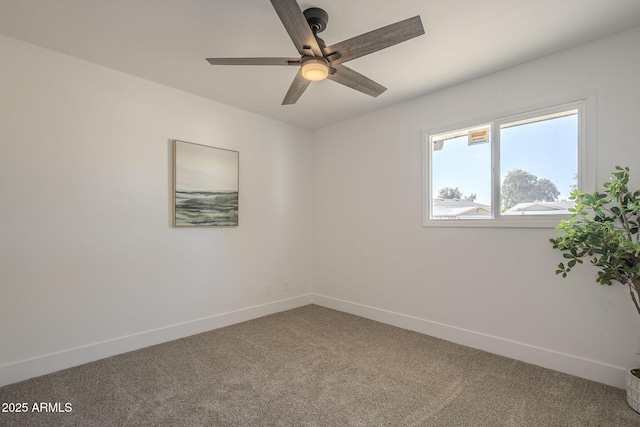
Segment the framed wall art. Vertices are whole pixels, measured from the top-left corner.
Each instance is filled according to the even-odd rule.
[[[239,190],[239,152],[177,140],[173,140],[174,173],[173,222],[174,227],[195,227],[238,226],[239,206],[238,202]]]

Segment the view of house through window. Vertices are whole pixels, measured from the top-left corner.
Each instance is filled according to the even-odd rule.
[[[513,117],[428,136],[429,154],[429,193],[431,204],[429,211],[429,220],[467,220],[498,219],[502,217],[568,214],[573,202],[568,200],[570,193],[578,186],[579,108],[566,108],[555,111],[551,110]]]

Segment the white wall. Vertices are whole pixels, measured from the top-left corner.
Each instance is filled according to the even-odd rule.
[[[311,302],[311,226],[312,152],[310,132],[0,36],[0,294],[0,385],[110,355]],[[240,227],[177,229],[171,227],[172,138],[240,151]],[[265,296],[265,283],[272,283],[273,294]],[[283,292],[283,280],[290,281],[290,292]]]
[[[597,182],[606,180],[614,165],[630,165],[635,183],[640,184],[640,145],[638,126],[640,119],[640,28],[481,78],[321,130],[319,134],[331,134],[332,138],[319,138],[314,146],[313,215],[313,286],[315,302],[329,306],[624,388],[624,369],[640,365],[640,358],[635,353],[635,335],[640,332],[640,320],[624,286],[603,287],[595,283],[595,269],[584,267],[563,280],[553,273],[562,256],[547,241],[558,233],[551,229],[423,228],[421,218],[422,188],[421,131],[538,105],[594,91],[596,95],[595,125]]]

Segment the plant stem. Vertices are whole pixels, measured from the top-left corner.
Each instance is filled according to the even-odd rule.
[[[638,285],[640,285],[640,279],[636,279],[631,283],[629,283],[629,287],[632,300],[639,314],[640,314],[640,305],[636,296],[638,292]]]
[[[629,241],[633,241],[633,238],[627,216],[627,207],[624,203],[624,198],[621,192],[618,196],[618,202],[622,211],[619,216],[620,216],[620,221],[624,228],[626,236]]]

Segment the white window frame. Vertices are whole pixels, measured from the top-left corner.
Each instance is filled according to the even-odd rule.
[[[505,227],[528,228],[555,228],[562,219],[567,219],[570,215],[500,215],[500,127],[503,125],[570,110],[578,110],[578,190],[585,192],[595,192],[595,143],[594,139],[595,107],[595,93],[590,94],[540,106],[526,108],[505,114],[498,114],[461,123],[423,131],[423,227]],[[471,128],[479,127],[488,124],[491,129],[491,190],[491,217],[480,219],[431,219],[432,212],[432,199],[436,196],[431,194],[432,149],[429,142],[431,136]]]

